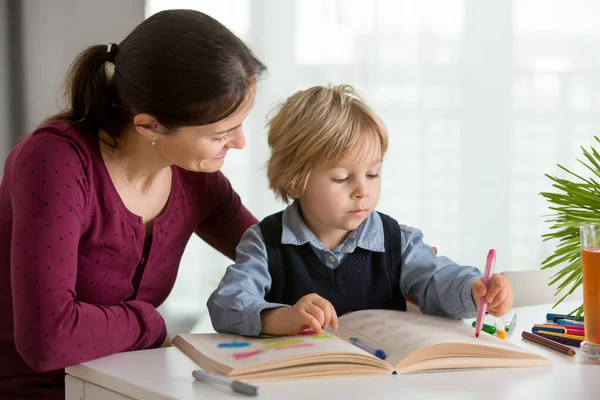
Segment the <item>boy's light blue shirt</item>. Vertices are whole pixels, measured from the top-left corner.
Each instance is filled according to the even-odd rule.
[[[454,318],[474,318],[477,310],[471,295],[472,284],[482,276],[478,268],[461,266],[443,256],[437,257],[431,247],[423,242],[423,235],[419,230],[400,224],[402,253],[402,265],[399,285],[403,294],[408,294],[416,299],[423,314],[446,316]],[[259,225],[254,225],[245,232],[236,250],[236,263],[229,266],[219,286],[208,300],[207,304],[214,329],[219,332],[228,332],[251,336],[259,335],[261,331],[260,311],[287,305],[267,302],[264,298],[269,293],[272,281],[269,273],[267,251]],[[378,213],[374,212],[355,230],[351,233],[343,243],[332,251],[326,248],[305,224],[301,218],[298,201],[284,209],[282,220],[282,244],[297,245],[309,244],[323,263],[333,269],[337,268],[346,256],[359,247],[370,251],[385,252],[383,225]]]

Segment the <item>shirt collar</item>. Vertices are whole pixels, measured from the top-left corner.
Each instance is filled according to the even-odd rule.
[[[356,247],[375,252],[385,252],[384,241],[383,226],[381,218],[377,212],[372,212],[363,223],[349,235],[343,243],[334,250],[349,253],[354,251]],[[299,246],[309,242],[313,247],[323,250],[328,250],[319,240],[311,230],[307,227],[302,218],[299,202],[296,200],[284,210],[282,218],[282,232],[281,243]]]

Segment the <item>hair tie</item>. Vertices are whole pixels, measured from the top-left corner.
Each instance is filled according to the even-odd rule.
[[[115,55],[117,54],[118,48],[117,44],[115,43],[109,43],[107,46],[107,61],[114,64],[115,62]]]

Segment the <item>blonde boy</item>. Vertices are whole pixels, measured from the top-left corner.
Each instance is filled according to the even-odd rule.
[[[296,93],[285,102],[270,122],[268,141],[272,153],[267,167],[270,186],[289,206],[282,212],[269,216],[246,232],[238,246],[236,264],[229,267],[218,288],[207,301],[214,330],[245,335],[271,334],[276,335],[296,334],[309,327],[318,332],[330,325],[336,330],[338,315],[361,309],[389,309],[406,310],[405,296],[416,299],[423,313],[453,317],[474,317],[479,297],[486,295],[489,313],[502,316],[512,305],[512,291],[509,283],[500,275],[494,275],[490,289],[486,291],[478,268],[461,266],[446,258],[437,256],[429,245],[425,244],[420,231],[400,224],[389,216],[375,211],[380,195],[382,161],[388,145],[387,131],[383,123],[359,97],[350,85],[324,87],[315,87]]]

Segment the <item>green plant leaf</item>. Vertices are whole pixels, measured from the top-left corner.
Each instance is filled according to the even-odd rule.
[[[568,179],[548,174],[544,174],[552,183],[553,192],[542,192],[538,193],[549,203],[548,207],[554,214],[543,215],[545,222],[550,224],[549,232],[542,234],[543,241],[557,240],[554,252],[541,262],[541,269],[557,269],[556,273],[552,275],[548,284],[556,288],[555,296],[561,296],[555,304],[554,308],[571,295],[582,283],[581,257],[579,228],[582,224],[600,222],[600,154],[593,146],[587,149],[581,145],[583,158],[577,160],[591,176],[585,176],[576,173],[557,163],[558,168],[566,173]],[[583,305],[570,312],[579,315],[583,312]],[[600,144],[599,136],[594,136],[596,143]]]

